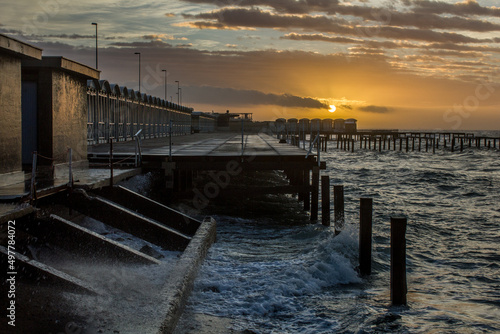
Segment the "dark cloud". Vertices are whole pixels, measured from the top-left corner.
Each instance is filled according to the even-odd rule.
[[[361,111],[366,112],[383,114],[384,113],[388,113],[393,111],[393,109],[388,107],[382,106],[369,105],[367,106],[359,107],[358,109]]]
[[[288,0],[226,0],[222,1],[204,0],[183,0],[183,1],[192,3],[203,4],[208,4],[215,5],[219,7],[246,7],[265,6],[270,7],[280,13],[299,14],[303,14],[318,11],[333,10],[341,2],[338,0],[296,0],[292,1]]]
[[[193,47],[193,44],[191,43],[186,43],[182,44],[177,44],[176,47],[179,48],[189,48]]]
[[[51,34],[47,35],[38,35],[35,37],[44,38],[51,38],[70,39],[76,40],[81,39],[95,39],[95,35],[89,35],[71,34]]]
[[[120,47],[141,48],[167,48],[172,47],[172,45],[159,40],[152,40],[149,42],[117,42],[109,44],[112,46]]]
[[[224,8],[219,10],[200,14],[193,16],[184,16],[187,18],[192,18],[206,20],[215,20],[227,26],[234,27],[269,28],[301,28],[309,30],[313,30],[333,32],[348,32],[349,28],[347,27],[348,21],[337,18],[329,18],[325,16],[293,15],[289,15],[275,14],[271,12],[255,8],[246,9],[244,8]]]
[[[341,106],[337,106],[337,109],[340,110],[350,111],[354,108],[350,105],[344,104],[339,105]]]
[[[362,43],[364,40],[342,37],[334,36],[330,36],[322,34],[306,34],[290,33],[279,38],[284,39],[293,40],[316,41],[323,41],[335,43]]]
[[[293,1],[287,0],[226,0],[222,1],[204,0],[182,0],[191,3],[215,5],[219,7],[245,7],[266,6],[272,8],[280,13],[299,14],[304,14],[316,12],[325,12],[329,14],[337,14],[352,15],[366,18],[371,20],[387,9],[365,6],[344,5],[338,0],[298,0]],[[475,0],[467,0],[453,4],[441,1],[419,0],[402,0],[401,2],[407,6],[412,6],[415,12],[427,14],[452,14],[462,16],[472,16],[470,15],[500,17],[500,8],[496,7],[483,7]],[[369,1],[360,1],[367,3]]]
[[[480,32],[499,31],[500,29],[500,25],[485,21],[459,17],[444,17],[430,13],[404,13],[392,11],[393,12],[386,12],[385,15],[380,17],[380,19],[371,15],[363,18],[367,20],[378,21],[382,21],[386,24],[392,26],[410,26],[425,29],[435,29],[460,30]]]
[[[285,107],[293,107],[317,109],[324,109],[328,110],[331,107],[327,104],[312,98],[296,96],[289,94],[269,94],[254,90],[241,90],[229,88],[221,88],[215,87],[203,86],[201,87],[187,87],[193,97],[193,102],[198,103],[220,105],[238,105],[242,106],[255,105],[273,105]]]
[[[308,31],[314,31],[369,38],[380,37],[401,40],[415,40],[429,42],[476,43],[487,42],[493,42],[489,39],[480,39],[471,37],[456,33],[436,31],[428,29],[422,29],[404,28],[392,26],[352,26],[343,19],[331,18],[324,16],[294,15],[284,15],[271,13],[271,12],[253,8],[249,9],[241,8],[224,8],[214,11],[200,14],[193,16],[187,16],[197,19],[208,20],[210,21],[191,22],[190,25],[200,28],[213,28],[222,29],[231,27],[238,28],[244,27],[253,28],[262,28],[285,29],[299,28]]]
[[[463,16],[472,16],[470,15],[500,17],[500,8],[496,7],[482,7],[477,1],[473,0],[467,0],[453,4],[448,3],[440,1],[419,0],[415,0],[411,2],[414,6],[414,10],[420,13],[447,14],[451,14]]]

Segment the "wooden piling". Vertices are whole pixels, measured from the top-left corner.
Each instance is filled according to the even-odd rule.
[[[372,198],[360,198],[360,220],[359,243],[359,265],[360,275],[362,276],[371,275],[372,242]]]
[[[328,175],[322,175],[321,178],[322,203],[322,224],[325,226],[330,226],[330,180]]]
[[[303,197],[304,203],[304,209],[305,211],[309,211],[311,209],[310,196],[310,192],[308,191],[307,190],[304,194],[304,199]],[[304,179],[303,178],[303,183],[305,186],[309,186],[310,184],[310,172],[309,170],[305,170],[303,175]]]
[[[319,196],[319,168],[318,166],[314,166],[312,172],[312,188],[313,186],[311,197],[311,211],[310,220],[312,221],[316,221],[318,220]]]
[[[335,230],[336,234],[339,234],[342,229],[343,229],[345,221],[344,214],[344,186],[342,185],[334,185],[334,222]]]
[[[407,218],[391,218],[391,285],[391,300],[393,305],[406,305],[407,301],[406,295],[407,293],[406,270],[406,240],[405,233],[406,235]]]

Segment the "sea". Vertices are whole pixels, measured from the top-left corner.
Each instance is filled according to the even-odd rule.
[[[500,333],[500,149],[466,148],[461,152],[439,149],[434,153],[430,152],[357,150],[353,152],[341,151],[330,145],[328,152],[322,152],[321,158],[328,165],[321,175],[329,175],[331,185],[344,184],[345,208],[345,226],[340,234],[336,235],[333,227],[325,227],[318,223],[311,223],[295,197],[270,197],[266,202],[244,203],[249,210],[230,210],[239,203],[227,203],[226,210],[214,210],[213,215],[217,222],[218,236],[201,268],[187,307],[188,311],[232,319],[233,330],[262,333]],[[390,218],[407,217],[407,268],[408,302],[406,306],[392,306],[390,299]],[[358,275],[359,201],[362,197],[373,198],[373,247],[372,274],[366,278]],[[500,137],[500,131],[475,133]]]

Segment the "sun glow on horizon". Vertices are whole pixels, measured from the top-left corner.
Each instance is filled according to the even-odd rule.
[[[330,112],[332,113],[336,111],[336,109],[335,105],[330,105],[329,113]]]

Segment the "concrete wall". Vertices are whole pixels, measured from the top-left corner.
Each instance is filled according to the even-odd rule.
[[[23,78],[37,81],[38,91],[38,150],[41,155],[51,157],[53,161],[41,159],[39,164],[59,164],[68,162],[68,148],[73,150],[72,162],[87,161],[87,79],[98,79],[100,74],[97,70],[61,57],[43,57],[42,61],[23,61]]]
[[[21,59],[7,54],[0,54],[0,127],[0,174],[12,172],[20,172],[22,169],[22,138],[21,95]]]
[[[52,112],[52,133],[53,141],[52,145],[53,157],[56,163],[68,162],[68,148],[73,148],[73,161],[87,160],[87,123],[86,78],[72,76],[66,72],[57,70],[52,72],[52,97],[53,101]]]

